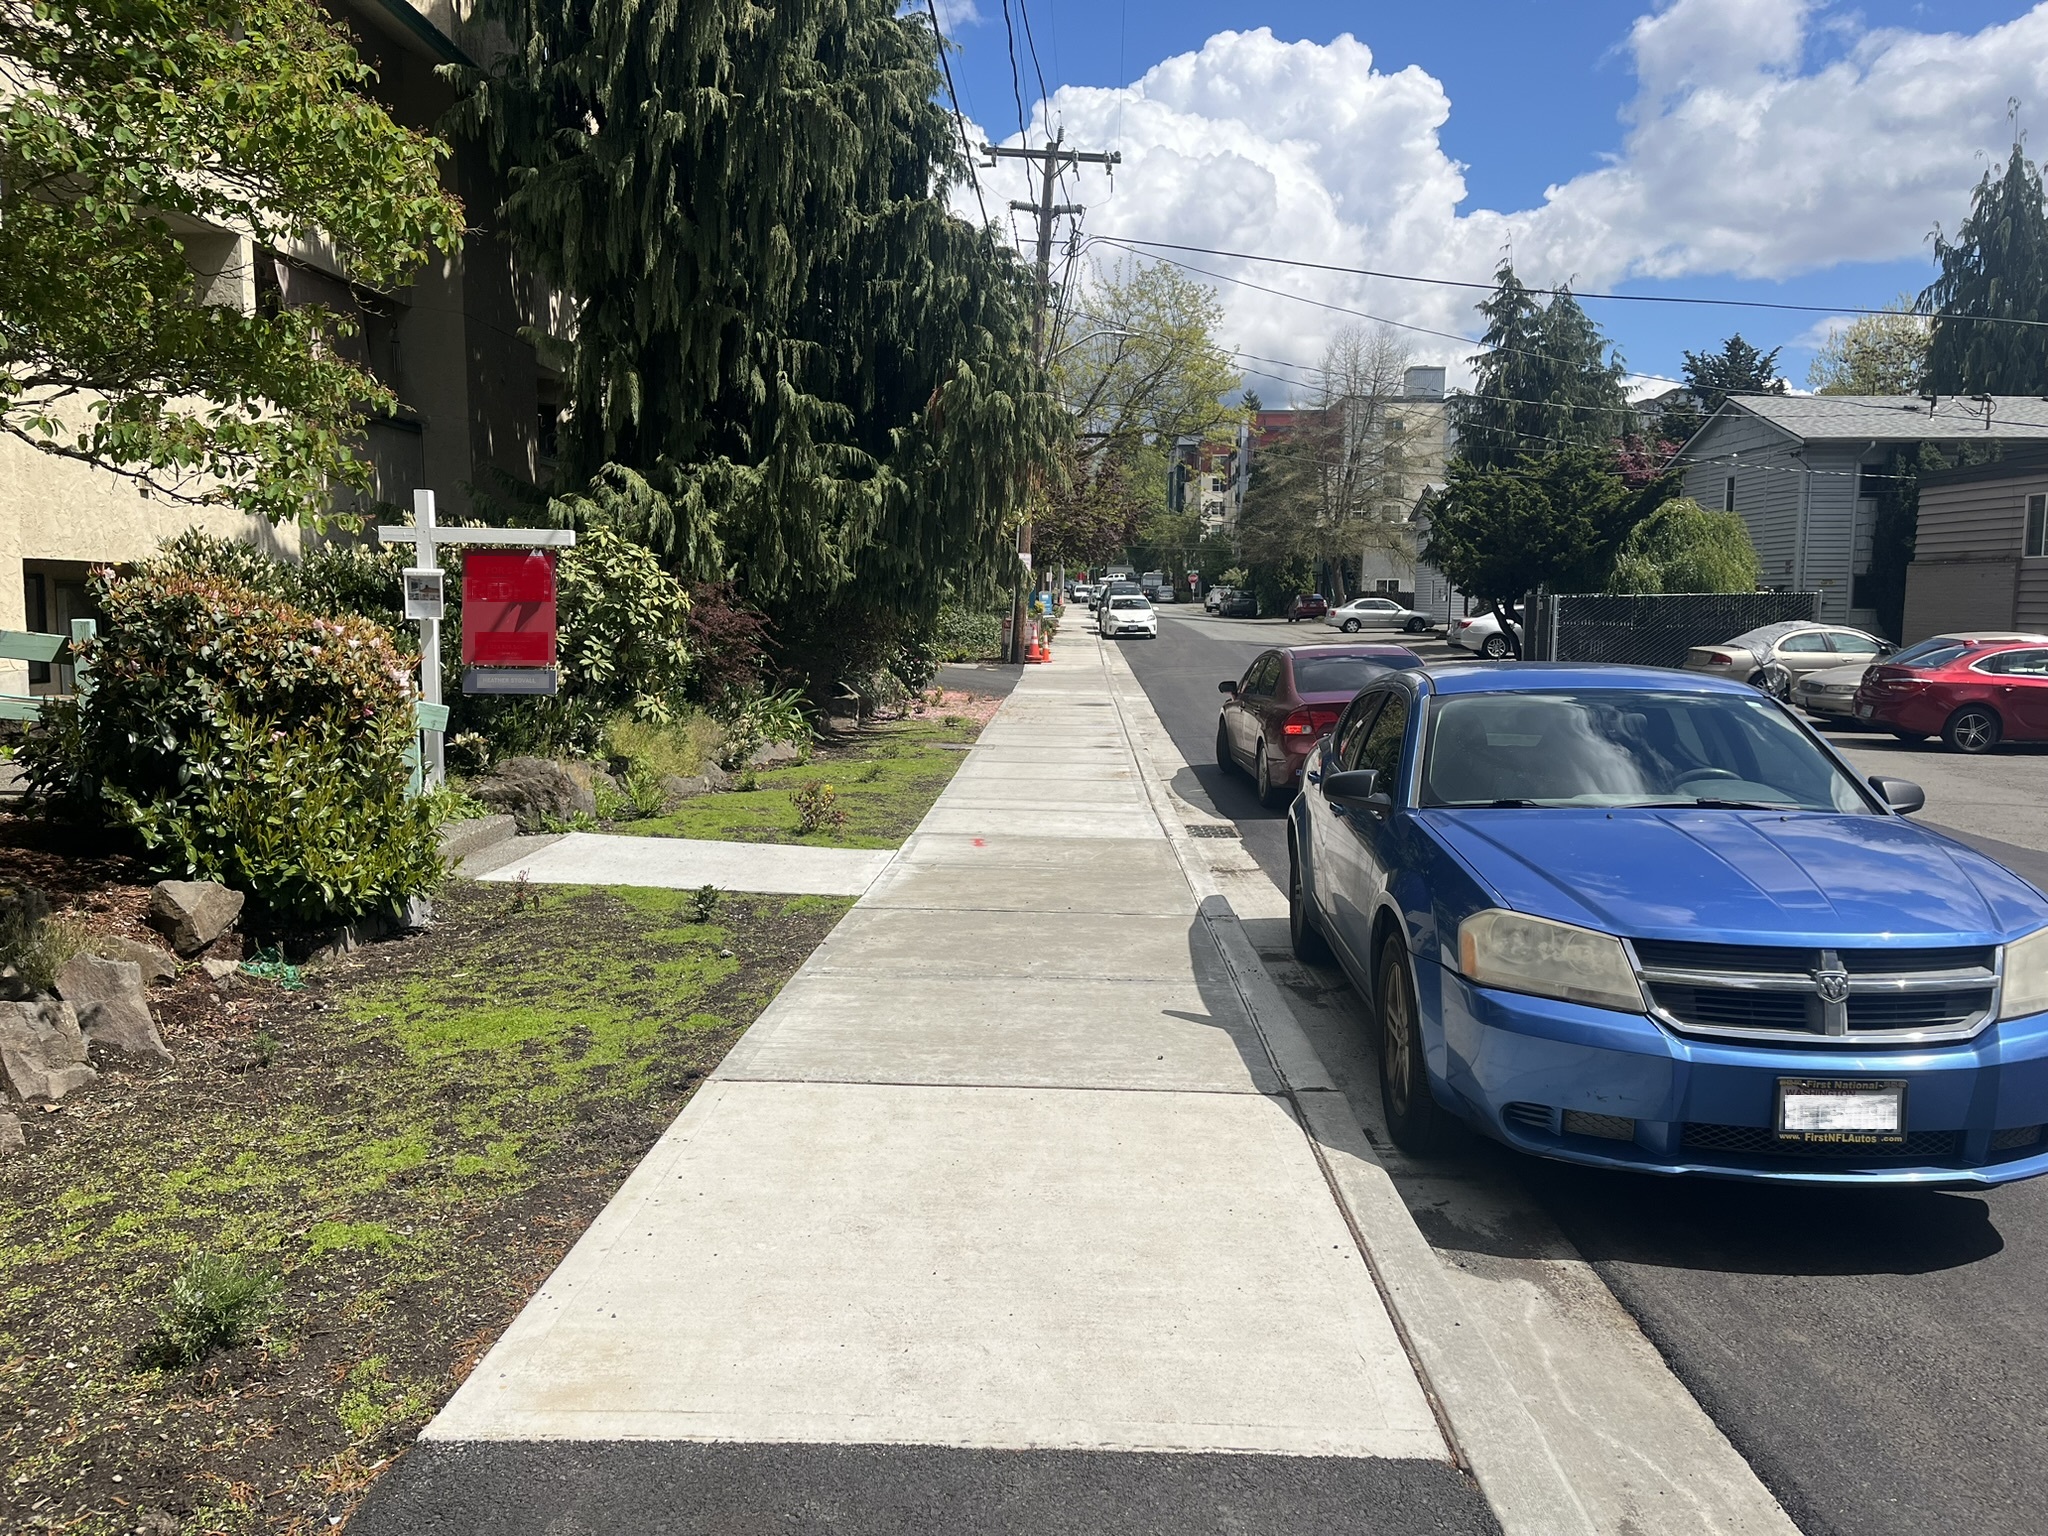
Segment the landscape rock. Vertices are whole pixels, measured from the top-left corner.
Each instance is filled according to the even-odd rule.
[[[770,768],[794,764],[803,760],[803,748],[796,742],[771,742],[756,748],[748,760],[751,766],[758,768]]]
[[[136,962],[111,960],[81,952],[65,964],[56,975],[57,995],[73,1007],[80,1027],[91,1043],[163,1063],[172,1059],[156,1027],[145,994],[140,966]]]
[[[560,764],[533,757],[516,757],[501,763],[490,776],[475,783],[472,794],[494,809],[511,815],[522,833],[544,832],[548,820],[567,821],[577,814],[595,815],[595,797],[588,785],[580,783]]]
[[[716,762],[706,761],[701,775],[711,791],[726,791],[733,787],[735,780],[733,775]]]
[[[25,1138],[19,1118],[10,1111],[0,1111],[0,1154],[25,1150]]]
[[[683,801],[711,792],[712,786],[705,775],[686,777],[672,774],[664,777],[661,781],[664,810],[671,810]]]
[[[50,916],[51,908],[46,894],[38,888],[26,884],[9,882],[0,884],[0,931],[25,937]]]
[[[70,1003],[54,1001],[0,1003],[0,1068],[18,1096],[25,1100],[55,1102],[74,1089],[94,1082],[99,1074],[87,1062],[87,1044]]]
[[[165,881],[159,882],[151,891],[149,923],[166,934],[179,955],[194,956],[235,925],[245,902],[244,894],[212,881]]]
[[[179,964],[175,957],[158,946],[120,935],[94,936],[86,951],[109,960],[131,962],[139,967],[145,985],[174,980],[178,974]]]
[[[239,971],[241,962],[230,959],[207,958],[200,961],[201,968],[209,978],[217,982],[235,976]]]

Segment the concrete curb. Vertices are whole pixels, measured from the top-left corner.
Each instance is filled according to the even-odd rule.
[[[1278,986],[1270,976],[1185,825],[1169,783],[1132,727],[1133,716],[1167,739],[1147,697],[1120,653],[1104,645],[1103,662],[1123,727],[1154,810],[1199,905],[1200,915],[1279,1074],[1299,1121],[1458,1461],[1476,1480],[1507,1536],[1570,1536],[1599,1530],[1473,1319],[1446,1282],[1441,1267]]]

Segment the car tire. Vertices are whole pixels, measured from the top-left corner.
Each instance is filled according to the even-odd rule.
[[[1307,899],[1296,837],[1291,832],[1288,841],[1290,873],[1289,892],[1289,925],[1291,950],[1296,960],[1307,964],[1328,965],[1334,960],[1328,941],[1317,925],[1314,911]]]
[[[1450,1136],[1450,1118],[1431,1095],[1414,987],[1406,947],[1397,935],[1389,937],[1381,950],[1375,988],[1379,1043],[1378,1056],[1383,1115],[1394,1142],[1406,1153],[1425,1156],[1441,1150]]]
[[[1341,632],[1349,634],[1358,632],[1361,627],[1361,621],[1354,619],[1345,620],[1340,626]]]
[[[1510,648],[1507,638],[1503,634],[1496,633],[1487,637],[1481,645],[1481,654],[1488,659],[1501,659],[1509,656]]]
[[[1422,634],[1429,628],[1427,621],[1423,618],[1418,616],[1408,620],[1404,627],[1405,631],[1410,634]]]
[[[1911,746],[1920,746],[1928,739],[1926,733],[1916,732],[1892,728],[1889,733],[1902,743]]]
[[[1238,770],[1231,748],[1227,722],[1219,716],[1216,744],[1216,759],[1218,766],[1227,773],[1234,773]]]
[[[1979,755],[1988,752],[1998,744],[2002,731],[2000,719],[1990,707],[1979,704],[1965,705],[1950,716],[1943,730],[1943,739],[1951,750],[1968,755]]]
[[[1259,805],[1268,809],[1279,809],[1287,805],[1292,797],[1292,786],[1274,786],[1269,780],[1267,755],[1264,742],[1261,741],[1256,752],[1254,772],[1254,784]]]

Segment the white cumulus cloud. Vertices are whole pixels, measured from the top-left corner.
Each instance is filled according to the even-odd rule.
[[[1040,111],[1078,145],[1122,147],[1113,193],[1094,167],[1068,180],[1066,197],[1087,204],[1089,235],[1133,237],[1484,282],[1509,251],[1525,281],[1603,287],[1629,277],[1784,277],[1849,261],[1888,261],[1920,253],[1935,222],[1954,228],[1984,167],[2000,163],[2011,139],[2007,100],[2048,106],[2048,5],[1973,34],[1871,29],[1812,0],[1676,0],[1637,20],[1622,44],[1638,83],[1608,163],[1548,189],[1538,206],[1512,210],[1468,209],[1461,167],[1444,152],[1438,135],[1454,107],[1441,83],[1418,66],[1381,72],[1365,39],[1285,40],[1268,28],[1215,34],[1199,50],[1163,60],[1122,91],[1065,86]],[[1430,329],[1469,334],[1475,293],[1174,253],[1213,272]],[[1263,356],[1313,362],[1342,315],[1222,282],[1233,344]],[[982,173],[991,208],[1029,192],[1021,165]],[[1462,364],[1468,344],[1416,334],[1417,360]],[[1283,391],[1269,379],[1250,379],[1270,399]],[[1825,30],[1827,61],[1808,62]]]

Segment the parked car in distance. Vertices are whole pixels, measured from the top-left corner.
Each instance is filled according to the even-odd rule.
[[[1091,601],[1091,608],[1099,613],[1101,609],[1110,597],[1121,595],[1143,595],[1137,583],[1129,580],[1114,579],[1104,583],[1097,591]]]
[[[1328,614],[1329,605],[1325,597],[1318,593],[1298,593],[1289,598],[1284,615],[1287,622],[1294,623],[1306,619],[1322,618]]]
[[[1791,701],[1811,716],[1836,724],[1860,723],[1857,714],[1857,697],[1870,663],[1856,662],[1804,674],[1793,681]],[[1935,636],[1883,659],[1889,664],[1904,664],[1920,655],[1948,644],[1985,645],[1999,642],[2048,644],[2048,635],[2017,632],[1987,632],[1970,634],[1956,633]]]
[[[1171,605],[1177,601],[1177,593],[1171,581],[1165,580],[1145,589],[1145,595],[1157,604]]]
[[[1302,766],[1319,736],[1333,724],[1353,696],[1386,669],[1414,668],[1422,664],[1417,654],[1399,645],[1353,643],[1276,648],[1259,654],[1241,678],[1217,684],[1225,699],[1217,722],[1217,763],[1225,769],[1250,771],[1261,804],[1273,809],[1285,804],[1299,785]]]
[[[1489,613],[1452,618],[1446,629],[1446,639],[1449,643],[1490,659],[1500,659],[1510,656],[1516,650],[1508,634],[1504,634],[1499,620]],[[1515,641],[1519,641],[1522,632],[1520,621],[1511,615],[1508,627]]]
[[[1369,596],[1356,599],[1328,611],[1326,621],[1344,633],[1355,633],[1364,629],[1383,629],[1422,634],[1434,626],[1430,615],[1404,607],[1388,597]]]
[[[1101,612],[1098,633],[1105,638],[1138,635],[1157,638],[1157,616],[1150,601],[1140,594],[1117,594],[1110,597]]]
[[[1433,667],[1383,674],[1363,691],[1312,755],[1289,818],[1291,938],[1305,961],[1334,955],[1376,1013],[1383,1105],[1395,1142],[1418,1154],[1440,1147],[1452,1120],[1537,1156],[1619,1169],[1808,1184],[1991,1185],[2048,1173],[2048,897],[1982,854],[1903,820],[1925,797],[1905,779],[1864,778],[1746,681],[1654,668],[1530,663],[1511,669]]]
[[[1210,588],[1203,598],[1205,610],[1214,614],[1220,605],[1235,589],[1225,585],[1217,585]]]
[[[1220,603],[1216,611],[1219,617],[1232,618],[1257,618],[1258,606],[1254,593],[1240,589],[1232,589]]]
[[[1085,582],[1075,582],[1067,595],[1070,603],[1088,604],[1095,590],[1092,584]]]
[[[1958,640],[1890,658],[1868,669],[1856,697],[1856,716],[1912,744],[1938,734],[1951,750],[1973,755],[1986,753],[2003,741],[2048,741],[2048,643],[2037,641],[1974,644]]]
[[[1683,663],[1684,669],[1744,681],[1788,701],[1799,676],[1858,661],[1866,665],[1892,653],[1891,643],[1859,630],[1812,621],[1786,621],[1756,628],[1720,644],[1690,648]]]

